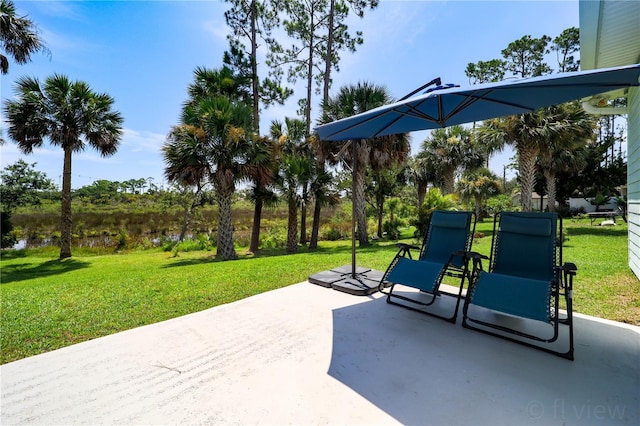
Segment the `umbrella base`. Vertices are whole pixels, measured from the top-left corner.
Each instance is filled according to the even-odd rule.
[[[359,296],[372,294],[378,291],[380,281],[384,273],[380,271],[362,267],[356,267],[355,274],[352,274],[352,265],[346,265],[326,271],[323,271],[309,276],[308,281],[314,284]]]

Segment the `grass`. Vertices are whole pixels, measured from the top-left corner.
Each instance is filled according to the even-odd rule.
[[[350,241],[321,242],[321,249],[311,252],[302,247],[298,254],[286,255],[280,250],[262,251],[257,255],[230,262],[215,262],[210,251],[181,252],[178,256],[158,250],[136,251],[120,254],[93,254],[88,251],[77,251],[75,257],[61,261],[56,259],[58,253],[56,248],[2,252],[0,273],[1,364],[33,355],[131,328],[164,320],[238,300],[253,295],[303,281],[312,273],[351,263]],[[569,236],[565,244],[564,259],[578,264],[579,271],[574,293],[575,311],[619,321],[637,324],[640,317],[640,297],[637,291],[638,281],[627,266],[627,225],[605,228],[567,221],[564,226]],[[358,265],[384,270],[396,251],[394,242],[380,241],[369,247],[357,249]],[[474,250],[489,254],[492,224],[488,221],[478,225],[478,230],[487,236],[474,242]]]

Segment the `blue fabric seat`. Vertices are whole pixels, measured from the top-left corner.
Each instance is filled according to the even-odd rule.
[[[504,212],[496,216],[494,223],[494,233],[490,258],[474,254],[472,278],[463,310],[463,326],[513,340],[571,359],[573,354],[572,285],[577,268],[571,263],[562,264],[562,221],[556,213]],[[474,311],[474,307],[545,324],[549,327],[549,331],[534,332],[508,325],[498,317],[481,316],[479,311]],[[569,325],[567,351],[554,349],[547,345],[558,340],[560,323]],[[560,296],[564,296],[564,302],[567,313],[564,318],[560,319]],[[488,270],[483,271],[482,258],[490,260]]]
[[[453,322],[456,321],[462,291],[465,279],[470,274],[467,265],[467,254],[470,249],[475,226],[475,217],[472,212],[446,211],[433,211],[431,215],[422,247],[411,246],[406,244],[399,244],[400,249],[388,267],[381,281],[380,290],[387,295],[387,302],[411,309]],[[427,308],[433,304],[439,295],[449,295],[457,298],[454,311],[449,315],[433,312]],[[457,295],[440,291],[440,284],[445,276],[451,276],[460,280]],[[418,259],[412,259],[411,250],[421,249]],[[416,289],[415,294],[407,294],[407,288]],[[389,292],[383,291],[386,286],[390,286]],[[403,285],[403,289],[399,290],[397,285]]]

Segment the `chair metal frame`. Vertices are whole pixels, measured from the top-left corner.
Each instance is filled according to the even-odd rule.
[[[485,333],[565,358],[570,360],[574,360],[573,308],[572,304],[573,292],[573,281],[578,269],[574,263],[562,263],[562,251],[563,233],[562,218],[554,213],[506,212],[496,215],[494,220],[491,256],[487,257],[476,253],[469,253],[473,265],[469,287],[463,308],[463,316],[462,323],[463,327]],[[552,336],[547,338],[522,331],[514,328],[469,317],[469,306],[473,304],[474,292],[483,269],[481,260],[489,260],[489,267],[487,273],[491,274],[496,264],[496,259],[501,237],[499,227],[500,221],[504,215],[515,215],[524,218],[554,218],[556,229],[553,244],[554,255],[553,264],[549,266],[553,271],[549,294],[549,309],[548,322],[551,326],[553,331]],[[567,325],[569,329],[568,346],[567,351],[555,350],[540,344],[555,342],[559,336],[559,324]],[[559,304],[561,296],[565,300],[566,314],[561,317]],[[527,278],[513,275],[514,278]],[[526,252],[521,254],[526,257]]]
[[[464,296],[462,295],[465,279],[470,281],[471,271],[469,267],[469,255],[475,231],[476,221],[475,213],[469,212],[436,210],[431,214],[427,227],[427,231],[421,247],[402,243],[397,244],[399,250],[385,272],[379,286],[379,291],[387,296],[387,303],[399,306],[422,313],[454,323],[456,322],[461,300]],[[434,214],[463,214],[467,216],[467,237],[464,246],[450,254],[448,260],[444,263],[436,279],[432,292],[418,288],[421,293],[431,294],[431,299],[425,302],[392,292],[397,284],[412,287],[410,284],[388,281],[389,275],[402,259],[408,259],[414,262],[425,260],[429,261],[429,250],[432,244],[438,244],[431,240],[432,220]],[[442,295],[456,297],[456,305],[452,316],[445,316],[426,310]],[[460,278],[460,283],[457,294],[440,290],[440,285],[445,276]],[[410,250],[420,250],[418,259],[414,260]],[[397,302],[396,299],[411,303],[411,305]],[[384,291],[385,287],[389,287],[389,291]]]

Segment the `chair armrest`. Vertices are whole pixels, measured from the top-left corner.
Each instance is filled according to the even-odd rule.
[[[408,256],[411,260],[412,258],[410,251],[411,250],[420,250],[420,247],[414,245],[410,245],[405,243],[396,243],[395,245],[400,249],[396,255],[397,256],[403,256],[408,255]]]
[[[571,300],[573,296],[572,294],[573,286],[573,279],[576,275],[577,271],[577,267],[574,263],[566,262],[559,268],[562,274],[560,285],[564,288],[567,293],[567,297]]]
[[[471,251],[469,252],[464,252],[466,256],[470,259],[477,260],[488,260],[489,258],[488,256],[480,254],[481,253]]]
[[[483,270],[482,261],[483,259],[487,260],[490,258],[477,252],[469,251],[460,251],[455,253],[464,256],[464,258],[467,263],[470,259],[472,262],[472,276],[477,278],[479,272]]]
[[[406,249],[404,250],[413,249],[418,250],[421,248],[419,247],[414,245],[410,245],[405,243],[397,243],[394,245],[400,249]]]
[[[453,257],[457,256],[462,258],[466,261],[471,260],[488,259],[488,257],[476,252],[469,251],[463,250],[459,250],[452,253],[452,257]]]
[[[573,275],[576,275],[578,269],[576,265],[575,264],[570,262],[567,262],[563,264],[560,269],[566,273]]]

